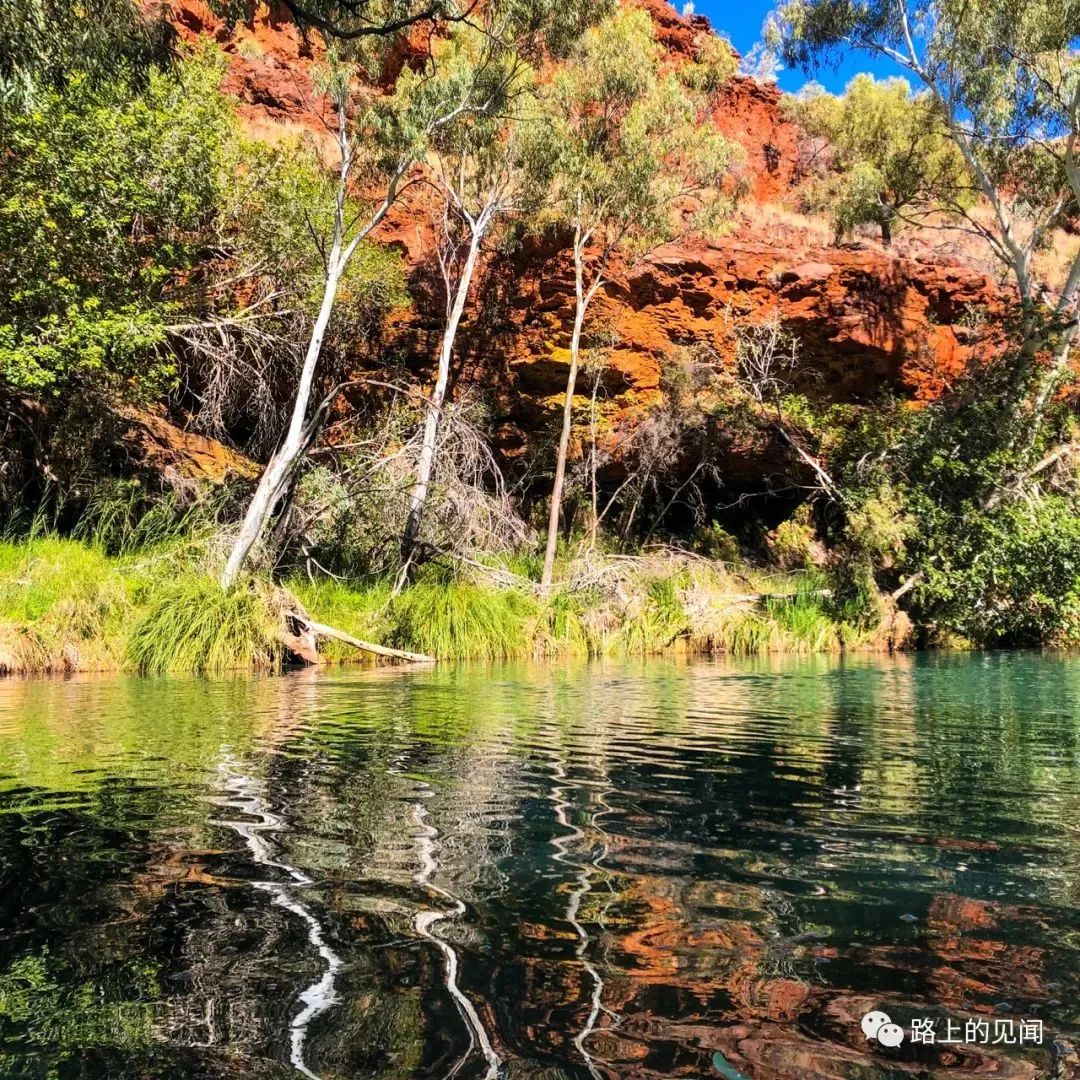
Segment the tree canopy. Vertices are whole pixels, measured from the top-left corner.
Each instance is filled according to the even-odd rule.
[[[601,241],[601,249],[648,250],[674,233],[673,216],[681,197],[700,228],[723,219],[731,208],[734,186],[730,170],[740,158],[740,149],[708,123],[709,93],[721,87],[725,65],[712,49],[703,63],[692,63],[679,70],[664,72],[650,16],[642,10],[628,10],[587,31],[554,77],[546,95],[545,145],[537,155],[553,162],[554,176],[548,216],[560,217],[585,235],[586,242]]]
[[[878,225],[886,244],[900,225],[940,208],[966,208],[972,204],[973,187],[961,155],[942,122],[940,105],[927,90],[913,96],[907,80],[895,77],[878,81],[870,74],[859,74],[849,82],[843,95],[833,95],[816,86],[784,101],[785,112],[811,137],[824,141],[827,174],[810,185],[806,196],[811,208],[827,211],[840,238],[863,224]]]
[[[215,90],[220,68],[209,62],[186,66],[181,79],[154,72],[144,93],[90,85],[87,77],[75,76],[64,90],[40,91],[35,107],[7,119],[7,160],[0,174],[0,375],[19,390],[57,393],[82,373],[94,371],[103,382],[119,382],[140,375],[147,393],[159,392],[172,367],[165,357],[146,363],[164,337],[166,323],[176,311],[170,288],[194,265],[211,232],[214,215],[225,189],[224,146],[231,130],[231,110]]]
[[[542,50],[550,56],[564,53],[585,29],[613,8],[613,0],[282,0],[302,32],[316,31],[326,39],[344,43],[361,43],[408,34],[416,27],[470,26],[487,33],[497,26],[500,42],[532,54]],[[250,0],[213,0],[213,6],[231,19],[249,18],[257,4]]]
[[[161,14],[127,0],[7,0],[0,23],[0,108],[27,108],[41,93],[61,90],[74,79],[95,84],[123,75],[141,81],[149,70],[170,58],[173,32]]]

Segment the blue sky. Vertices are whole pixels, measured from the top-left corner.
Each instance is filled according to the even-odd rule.
[[[760,37],[763,22],[775,5],[775,0],[694,0],[694,11],[708,17],[717,31],[726,35],[744,56]],[[778,78],[779,87],[793,93],[812,78],[833,92],[840,91],[852,76],[861,71],[870,71],[879,77],[903,73],[892,64],[858,52],[843,56],[836,69],[824,68],[809,76],[796,69],[780,71]],[[671,0],[680,11],[684,0]]]

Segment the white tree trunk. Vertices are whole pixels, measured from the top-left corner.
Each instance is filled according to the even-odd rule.
[[[403,564],[394,591],[399,591],[408,580],[415,544],[419,534],[434,465],[437,436],[447,389],[451,362],[456,336],[463,313],[479,253],[483,230],[474,226],[471,233],[469,247],[461,272],[442,338],[436,383],[431,396],[425,421],[415,484],[410,495],[409,508],[402,541]]]
[[[287,482],[302,453],[304,444],[304,425],[321,349],[332,313],[341,273],[356,244],[351,244],[343,255],[337,242],[332,252],[321,305],[308,346],[286,435],[271,457],[260,479],[220,580],[221,587],[227,591],[232,588],[253,547],[262,537],[274,507],[280,498]]]
[[[573,402],[579,363],[580,341],[587,307],[599,283],[599,276],[586,294],[583,284],[584,271],[583,266],[584,243],[579,233],[575,239],[574,250],[576,307],[570,347],[570,365],[565,394],[562,426],[557,455],[555,474],[550,505],[545,557],[541,581],[542,588],[549,588],[552,582],[554,562],[556,553],[569,444],[572,427]]]
[[[261,477],[220,579],[221,587],[227,591],[233,587],[248,557],[265,532],[271,516],[305,450],[305,424],[318,363],[342,275],[358,246],[382,221],[397,196],[399,185],[412,160],[411,155],[405,154],[390,177],[384,197],[367,223],[345,245],[348,186],[353,159],[347,118],[343,102],[338,109],[338,138],[341,160],[334,212],[334,228],[331,246],[326,258],[326,275],[322,300],[307,348],[287,431],[281,443],[271,457]]]

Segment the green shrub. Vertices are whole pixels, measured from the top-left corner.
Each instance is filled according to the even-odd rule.
[[[817,537],[810,519],[811,507],[804,503],[789,520],[783,522],[774,529],[768,539],[772,557],[777,566],[786,571],[811,570],[814,566],[814,547]]]
[[[705,557],[715,561],[734,564],[740,561],[740,548],[737,539],[715,522],[700,529],[693,538],[692,549]]]

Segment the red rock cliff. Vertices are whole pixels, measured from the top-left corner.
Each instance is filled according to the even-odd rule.
[[[775,206],[790,192],[797,170],[797,132],[781,117],[778,89],[738,76],[728,87],[713,119],[719,129],[745,147],[748,198],[726,238],[667,246],[631,271],[616,275],[594,306],[593,321],[614,339],[607,376],[608,407],[629,416],[658,393],[664,368],[676,347],[706,341],[727,361],[733,356],[732,324],[776,311],[802,341],[802,387],[809,393],[834,400],[871,400],[888,391],[924,401],[938,395],[973,357],[972,316],[1000,307],[1001,295],[985,274],[960,264],[892,255],[872,245],[826,246],[819,231]],[[483,301],[478,297],[463,332],[459,377],[480,379],[498,392],[508,447],[522,442],[554,413],[565,377],[574,298],[568,256],[552,242],[523,246],[503,265],[491,265]],[[223,88],[238,99],[240,114],[253,131],[268,138],[296,129],[320,130],[310,71],[313,52],[282,13],[262,8],[252,21],[229,31],[200,0],[174,0],[173,19],[183,36],[213,35],[229,58]],[[399,247],[408,263],[417,303],[398,337],[420,371],[431,359],[443,304],[425,268],[432,255],[426,236],[424,207],[405,201],[389,217],[380,238]],[[684,18],[662,0],[642,0],[655,20],[659,40],[675,61],[692,56],[710,25],[701,17]],[[488,315],[495,293],[497,318]]]

